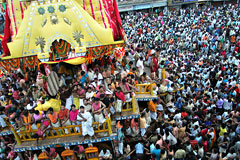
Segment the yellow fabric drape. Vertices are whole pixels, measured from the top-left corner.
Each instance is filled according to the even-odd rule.
[[[47,111],[48,109],[48,108],[52,107],[54,111],[54,112],[58,112],[60,109],[61,105],[61,101],[60,99],[56,100],[57,99],[49,99],[51,100],[47,101],[43,104],[37,104],[37,108],[36,106],[35,110],[39,110],[39,112],[42,111]]]

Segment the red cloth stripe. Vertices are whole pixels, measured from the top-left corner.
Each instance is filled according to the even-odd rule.
[[[10,37],[10,21],[9,16],[8,7],[6,8],[5,19],[5,24],[4,33],[4,37],[1,42],[2,43],[2,47],[4,52],[4,56],[6,56],[10,55],[10,52],[7,45],[8,41]]]
[[[106,1],[107,0],[103,0],[103,3],[105,14],[108,20],[108,22],[110,26],[111,29],[112,27],[112,26],[109,13],[108,12],[108,5]]]
[[[13,0],[11,0],[12,13],[13,15],[14,23],[15,31],[16,31],[15,35],[17,35],[17,31],[16,20],[14,9],[13,5],[14,7],[13,2]]]
[[[22,16],[22,20],[24,17],[24,12],[22,4],[22,2],[20,2],[20,7]]]
[[[102,8],[101,3],[101,1],[99,0],[99,6],[102,19],[103,23],[105,28],[107,28],[104,17],[103,16]]]
[[[27,6],[25,1],[24,4],[26,10],[27,8]]]
[[[118,30],[119,28],[121,32],[120,33],[120,34],[123,40],[124,38],[124,31],[122,25],[121,19],[118,8],[116,0],[113,0],[113,4],[116,17],[116,18],[118,25]]]
[[[83,0],[83,9],[86,10],[86,7],[85,0]]]
[[[94,18],[95,20],[94,8],[93,10],[92,0],[89,0],[91,9],[93,19]]]
[[[7,5],[6,10],[7,15],[8,14],[9,22],[9,26],[8,26],[10,31],[9,35],[10,33],[10,39],[13,35],[13,30],[11,24],[10,26],[11,22],[11,21],[10,17],[9,19],[10,13],[9,3],[8,5],[9,1],[7,1],[7,3],[6,7]],[[6,25],[6,24],[5,23],[5,25]]]

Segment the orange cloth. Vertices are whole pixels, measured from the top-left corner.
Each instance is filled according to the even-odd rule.
[[[48,116],[52,123],[56,123],[57,121],[58,113],[56,112],[54,112],[52,116],[52,114],[48,114]]]
[[[211,142],[211,147],[213,147],[213,146],[216,141],[216,132],[214,128],[212,128],[214,133],[214,137]],[[210,129],[208,132],[208,136],[210,133]]]
[[[134,126],[137,131],[138,129],[138,123],[135,122],[134,117],[131,121],[131,128],[134,128]]]
[[[153,101],[149,101],[148,103],[148,107],[150,111],[155,112],[157,112],[157,108],[156,110],[157,107],[157,104],[154,104]]]
[[[69,113],[68,109],[66,107],[64,111],[60,110],[59,113],[59,118],[60,120],[64,120],[65,116],[66,118]]]
[[[236,36],[231,36],[230,42],[231,41],[233,43],[235,43],[236,39]]]
[[[197,64],[201,66],[203,63],[203,61],[202,61]]]
[[[115,69],[116,69],[114,65],[112,63],[112,74],[114,74]]]
[[[27,117],[25,115],[24,118],[24,122],[25,124],[29,123],[26,127],[27,130],[31,130],[31,126],[30,121],[31,123],[31,119],[30,112]]]
[[[117,129],[122,128],[124,127],[120,124],[120,121],[118,121],[117,124]]]
[[[147,61],[151,54],[151,50],[149,50],[147,56],[146,57],[146,61]]]
[[[128,75],[133,75],[133,72],[129,72]]]
[[[208,40],[208,36],[204,36],[203,39],[204,40]]]

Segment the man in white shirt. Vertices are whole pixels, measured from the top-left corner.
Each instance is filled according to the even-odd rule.
[[[94,79],[94,70],[93,72],[92,68],[89,68],[88,74],[87,72],[90,82],[91,81],[95,80]]]
[[[82,106],[80,106],[80,112],[79,114],[80,120],[78,120],[82,122],[82,135],[84,136],[88,135],[92,137],[93,135],[95,139],[97,139],[95,135],[94,134],[94,130],[92,126],[93,118],[90,112],[85,111],[85,108]]]
[[[112,159],[112,155],[110,151],[111,150],[109,150],[105,148],[102,150],[101,151],[99,155],[99,160],[111,160]]]
[[[102,83],[103,77],[101,73],[100,74],[98,69],[95,70],[94,79],[96,79],[97,78],[100,83]]]
[[[31,110],[37,105],[34,101],[30,101],[28,105],[26,107],[27,110]]]
[[[144,70],[144,68],[143,57],[139,57],[141,58],[137,61],[136,66],[138,68],[139,72],[139,76],[143,74]]]
[[[224,99],[223,107],[225,109],[223,110],[230,111],[232,110],[232,104],[231,99]]]

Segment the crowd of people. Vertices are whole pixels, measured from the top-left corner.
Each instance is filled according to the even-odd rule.
[[[161,73],[163,69],[166,71],[166,79],[157,84],[156,88],[157,93],[167,92],[170,94],[163,96],[159,96],[157,100],[150,101],[141,115],[140,119],[119,122],[119,140],[122,144],[119,145],[120,153],[127,155],[127,159],[147,159],[162,160],[167,159],[171,160],[176,159],[209,159],[213,160],[222,159],[239,159],[240,136],[240,124],[239,109],[240,105],[239,82],[240,69],[239,58],[239,42],[240,38],[239,33],[239,7],[232,5],[226,5],[218,7],[207,7],[191,9],[180,9],[179,11],[154,13],[140,12],[131,12],[122,16],[123,27],[129,39],[128,51],[125,56],[126,68],[135,64],[139,75],[143,75],[146,68],[150,67],[151,71],[149,78],[157,82],[163,78]],[[139,141],[134,147],[124,142],[130,137],[135,137],[134,133],[143,135],[143,141]],[[174,94],[173,92],[177,85],[184,86],[184,89]],[[134,150],[137,156],[127,154]],[[129,135],[129,129],[133,131]],[[166,81],[167,85],[163,85]]]
[[[46,70],[40,67],[40,71],[34,70],[24,73],[20,70],[1,78],[0,89],[0,98],[1,102],[0,113],[0,122],[1,128],[7,127],[6,116],[9,123],[18,131],[37,130],[35,138],[44,137],[46,132],[50,128],[62,127],[70,125],[81,125],[82,129],[76,127],[77,132],[82,131],[82,135],[96,138],[92,122],[97,122],[101,125],[106,122],[108,114],[121,116],[122,108],[127,103],[131,104],[132,97],[138,89],[135,84],[148,84],[153,81],[153,94],[159,98],[148,101],[147,106],[141,106],[140,117],[129,120],[117,121],[118,149],[120,156],[129,159],[176,160],[181,159],[209,159],[213,160],[224,159],[239,159],[240,143],[240,119],[239,115],[240,99],[238,80],[240,73],[239,55],[240,51],[239,46],[240,39],[239,32],[240,22],[239,18],[240,12],[238,7],[233,5],[216,7],[207,7],[191,9],[182,9],[178,11],[154,13],[142,12],[131,12],[121,15],[124,29],[129,39],[129,43],[126,47],[126,52],[121,62],[115,60],[105,56],[101,59],[87,66],[83,65],[74,67],[60,63],[52,66],[51,70],[58,74],[60,81],[60,88],[56,96],[48,94],[45,83]],[[53,105],[45,111],[35,109],[51,99],[61,99],[61,107],[57,111]],[[141,137],[134,146],[127,142],[133,137]],[[103,159],[108,155],[107,159],[112,159],[112,153],[107,152],[101,154]],[[63,134],[69,134],[69,130],[65,129]],[[131,154],[134,149],[136,157]],[[1,154],[5,159],[8,155]],[[180,87],[184,88],[176,92]]]

